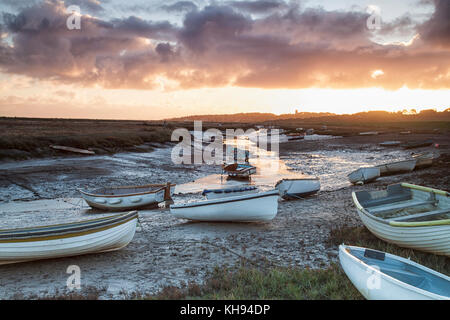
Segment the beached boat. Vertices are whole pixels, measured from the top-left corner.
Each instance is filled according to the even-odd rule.
[[[350,182],[354,184],[371,182],[372,181],[376,179],[380,176],[380,169],[376,167],[363,167],[356,170],[349,174],[348,173],[348,178]]]
[[[84,190],[78,189],[84,199],[91,207],[106,210],[129,210],[151,205],[155,205],[163,201],[170,199],[173,194],[174,184],[148,184],[150,185],[136,186],[104,187],[89,192]]]
[[[183,204],[170,205],[170,211],[175,217],[192,220],[203,221],[223,221],[246,222],[269,221],[276,216],[278,208],[278,201],[279,193],[277,189],[272,191],[215,199]]]
[[[94,155],[95,153],[94,151],[83,149],[75,148],[71,147],[54,145],[50,145],[50,148],[57,150],[72,152],[77,153],[89,155]]]
[[[450,201],[448,192],[407,183],[402,183],[388,186],[387,190],[377,191],[361,191],[352,193],[352,197],[358,213],[363,223],[374,235],[383,240],[404,247],[450,256]]]
[[[367,132],[362,132],[358,134],[364,136],[378,135],[378,132],[374,131],[371,131]]]
[[[133,212],[72,223],[19,229],[0,230],[0,264],[8,264],[34,260],[63,257],[117,250],[123,248],[131,241],[134,236],[138,217],[138,213],[134,210]]]
[[[381,176],[388,175],[413,171],[416,165],[416,159],[409,159],[407,160],[399,161],[378,165],[375,167],[380,169],[380,174]]]
[[[316,193],[320,190],[320,180],[317,178],[304,178],[300,179],[283,179],[277,182],[275,186],[279,191],[281,197],[285,199],[298,199]]]
[[[340,263],[344,271],[352,283],[365,298],[371,300],[450,300],[450,277],[423,266],[410,260],[392,254],[359,247],[339,245],[339,257]]]
[[[433,144],[433,141],[431,140],[424,140],[420,141],[413,141],[405,143],[401,146],[405,149],[410,149],[414,148],[425,147],[429,146]]]
[[[419,169],[431,166],[433,164],[434,158],[434,154],[430,152],[428,153],[422,153],[414,155],[413,156],[414,159],[416,159],[416,164],[415,169]]]
[[[205,189],[202,193],[203,196],[207,196],[205,197],[210,200],[214,199],[237,196],[256,193],[258,192],[258,188],[254,186],[237,186],[235,187],[226,188],[218,189]]]
[[[231,178],[235,178],[248,179],[251,175],[256,173],[256,167],[253,166],[249,164],[242,164],[234,163],[232,164],[226,165],[223,167],[223,171]]]
[[[386,141],[379,143],[380,146],[389,147],[393,147],[398,146],[402,143],[399,141]]]

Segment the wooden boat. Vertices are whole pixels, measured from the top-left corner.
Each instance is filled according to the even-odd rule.
[[[57,150],[59,150],[71,152],[83,154],[89,155],[93,155],[96,153],[93,151],[83,149],[75,148],[71,147],[54,145],[50,145],[50,148]]]
[[[223,221],[246,222],[269,221],[276,216],[278,208],[278,199],[279,193],[277,189],[271,191],[223,198],[176,205],[170,205],[170,211],[175,217],[192,220],[203,221]]]
[[[448,192],[407,183],[403,183],[388,186],[387,190],[377,191],[361,191],[352,193],[352,197],[358,213],[363,223],[374,235],[383,240],[397,245],[442,255],[450,256],[450,201]]]
[[[424,140],[420,141],[414,141],[408,142],[402,145],[403,148],[405,149],[409,149],[423,147],[429,146],[433,144],[433,141],[431,140]]]
[[[283,179],[277,182],[275,186],[279,191],[281,197],[288,200],[291,199],[298,199],[316,193],[320,190],[320,180],[317,178],[303,178],[301,179]]]
[[[365,298],[371,300],[450,300],[450,277],[423,266],[410,260],[392,254],[359,247],[339,245],[339,257],[340,263],[344,271],[352,283]]]
[[[413,171],[416,165],[416,159],[409,159],[407,160],[399,161],[378,165],[375,167],[380,169],[380,174],[381,176],[388,175]]]
[[[393,147],[398,146],[402,143],[399,141],[386,141],[379,143],[380,146],[389,147]]]
[[[348,173],[348,178],[350,182],[354,184],[371,182],[372,181],[377,179],[380,175],[380,169],[376,167],[363,167],[356,170],[349,174]]]
[[[136,186],[104,187],[89,192],[84,190],[78,189],[84,199],[91,207],[106,210],[129,210],[151,205],[155,205],[163,201],[170,199],[173,194],[173,190],[174,184],[148,184],[150,185]]]
[[[131,241],[134,236],[138,217],[138,212],[131,212],[112,216],[71,223],[20,229],[0,230],[0,264],[8,264],[34,260],[63,257],[117,250],[123,248]]]
[[[237,196],[256,193],[258,192],[258,188],[254,186],[240,186],[242,187],[237,187],[218,189],[205,189],[202,193],[203,196],[207,196],[205,197],[210,200],[214,199]]]
[[[434,160],[434,154],[430,152],[428,153],[422,153],[415,155],[411,156],[415,159],[416,159],[416,164],[415,169],[418,169],[428,167],[432,165]]]
[[[249,164],[242,164],[234,163],[232,164],[226,165],[223,167],[223,171],[231,178],[235,178],[248,179],[251,175],[256,173],[256,167],[253,166]]]

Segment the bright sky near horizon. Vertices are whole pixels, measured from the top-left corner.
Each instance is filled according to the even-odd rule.
[[[132,0],[125,2],[117,0],[1,0],[0,10],[0,116],[126,119],[159,119],[198,114],[221,114],[243,112],[271,112],[277,114],[299,111],[314,112],[352,113],[370,110],[436,109],[443,110],[450,107],[450,1],[442,0],[345,0],[287,1],[279,0],[154,1]],[[67,21],[79,18],[81,29],[68,30]],[[79,6],[82,15],[76,16],[68,9],[70,5]]]

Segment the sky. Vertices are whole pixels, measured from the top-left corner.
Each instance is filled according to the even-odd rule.
[[[450,106],[450,0],[302,0],[298,1],[286,0],[203,0],[181,1],[139,0],[0,0],[0,116],[153,120],[199,114],[222,114],[244,112],[269,112],[277,114],[299,112],[331,112],[341,114],[372,110],[436,109],[443,110]]]

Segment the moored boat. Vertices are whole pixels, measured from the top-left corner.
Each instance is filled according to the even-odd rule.
[[[352,172],[347,176],[350,182],[354,184],[371,182],[372,181],[377,179],[380,175],[380,169],[375,167],[362,167]]]
[[[392,147],[398,146],[402,143],[399,141],[385,141],[378,144],[381,146],[390,147]]]
[[[283,179],[277,182],[275,186],[279,191],[282,198],[287,199],[298,199],[316,193],[320,190],[320,180],[317,178],[302,178],[298,179]]]
[[[450,277],[445,275],[407,259],[391,254],[365,248],[343,245],[339,245],[339,257],[340,263],[344,271],[352,283],[365,298],[371,300],[450,300]]]
[[[404,247],[411,248],[436,254],[450,256],[450,204],[449,193],[445,191],[406,183],[402,183],[388,186],[387,190],[375,191],[358,191],[351,194],[358,213],[363,223],[374,235],[383,240]]]
[[[422,153],[414,155],[413,156],[414,159],[416,159],[416,164],[415,169],[418,169],[428,167],[432,165],[434,160],[434,154],[430,152],[426,153]]]
[[[146,206],[155,205],[163,201],[170,199],[173,194],[173,187],[176,185],[168,183],[169,184],[153,184],[138,186],[105,187],[90,191],[78,189],[84,199],[91,207],[104,210],[110,210],[114,211],[121,210],[130,210]]]
[[[407,159],[409,160],[405,160],[387,163],[375,166],[380,169],[380,174],[381,176],[394,174],[398,173],[409,172],[413,171],[416,165],[416,159]]]
[[[401,146],[405,149],[410,149],[414,148],[425,147],[429,146],[433,144],[433,141],[431,140],[424,140],[420,141],[413,141],[405,143]]]
[[[254,186],[237,186],[235,187],[226,188],[218,189],[205,189],[202,193],[203,196],[207,196],[205,197],[210,200],[214,199],[237,196],[256,193],[258,192],[258,188]]]
[[[132,212],[100,218],[71,223],[55,225],[16,229],[0,230],[0,264],[8,264],[43,259],[55,258],[117,250],[126,246],[132,239],[135,233],[138,216],[138,212],[134,211]]]
[[[170,206],[170,211],[175,217],[192,220],[201,221],[256,222],[261,221],[269,221],[276,217],[278,207],[278,198],[279,194],[278,190],[270,190],[272,191],[215,199],[183,204],[175,204]]]
[[[223,166],[223,171],[231,178],[244,179],[248,179],[251,175],[256,173],[256,167],[246,163],[247,164],[237,163],[227,165]]]

